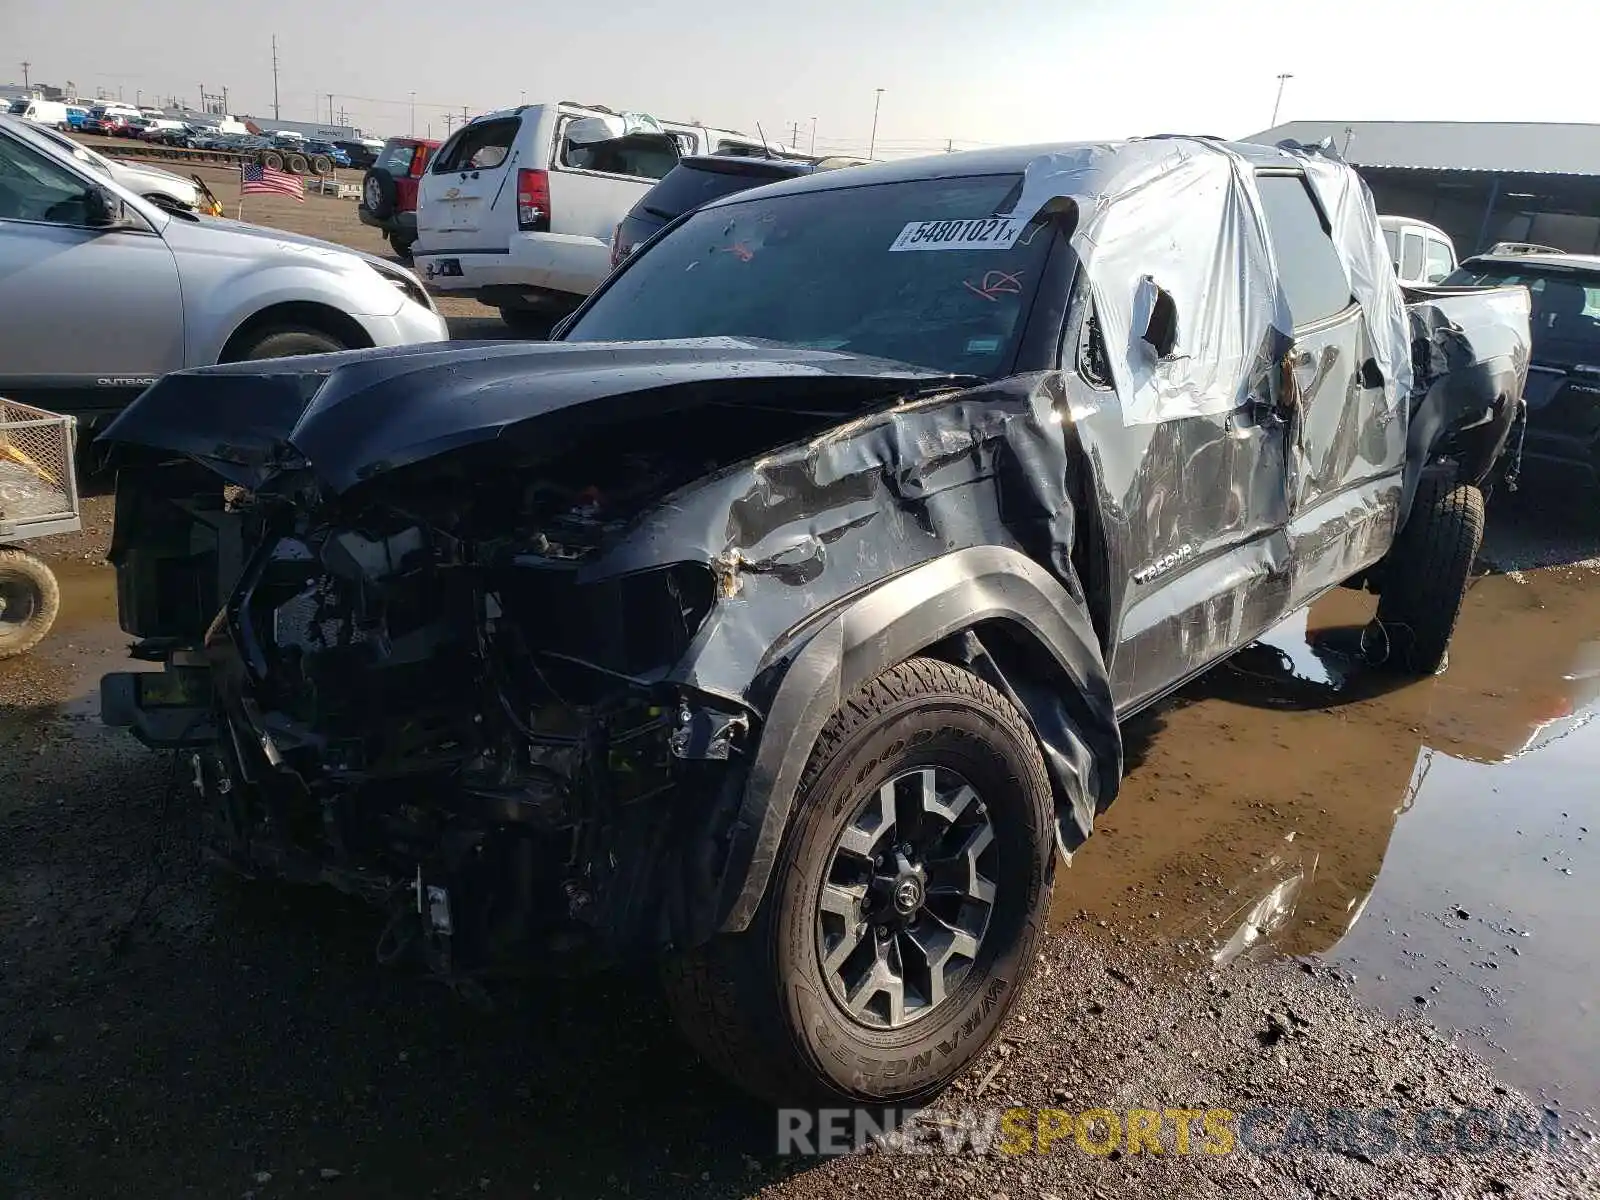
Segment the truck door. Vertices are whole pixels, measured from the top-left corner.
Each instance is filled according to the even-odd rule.
[[[1303,175],[1292,172],[1261,172],[1256,180],[1281,287],[1293,325],[1293,340],[1279,383],[1289,393],[1289,546],[1293,559],[1291,607],[1298,607],[1380,558],[1392,539],[1402,483],[1405,420],[1389,404],[1362,308],[1355,300],[1326,219]]]
[[[1113,383],[1110,356],[1090,301],[1085,297],[1064,348],[1076,433],[1096,465],[1093,502],[1107,544],[1074,564],[1088,589],[1104,593],[1109,628],[1103,630],[1115,704],[1122,713],[1138,708],[1274,626],[1288,611],[1290,563],[1283,547],[1288,515],[1287,421],[1278,411],[1271,381],[1263,378],[1230,409],[1155,419],[1126,411]]]

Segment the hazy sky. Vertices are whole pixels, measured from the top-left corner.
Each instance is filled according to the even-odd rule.
[[[884,88],[877,146],[887,154],[976,145],[1181,131],[1239,137],[1269,126],[1279,72],[1290,71],[1280,119],[1486,119],[1600,122],[1600,91],[1576,58],[1541,53],[1536,75],[1510,65],[1499,44],[1591,43],[1600,23],[1594,0],[1340,0],[1235,0],[1209,5],[1173,0],[1015,0],[1005,5],[896,0],[816,0],[784,5],[705,0],[568,4],[472,0],[283,0],[236,10],[221,0],[0,0],[0,43],[16,61],[0,63],[0,80],[20,80],[23,57],[33,80],[136,98],[174,94],[193,103],[201,83],[213,91],[227,85],[233,111],[271,115],[271,33],[278,33],[281,114],[285,119],[326,120],[329,91],[354,123],[380,135],[407,132],[414,90],[417,130],[443,134],[445,111],[477,113],[526,101],[569,99],[740,128],[788,141],[797,121],[803,151],[817,117],[817,151],[863,152],[872,126],[874,88]]]

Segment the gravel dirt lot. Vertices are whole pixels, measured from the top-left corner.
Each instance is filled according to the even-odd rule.
[[[1001,1109],[1265,1109],[1252,1143],[1278,1152],[1182,1150],[1169,1117],[1160,1152],[1087,1153],[1070,1134],[1046,1154],[1010,1154],[1000,1144],[926,1156],[869,1135],[854,1154],[826,1159],[778,1154],[778,1119],[705,1071],[672,1030],[649,974],[497,988],[488,1010],[373,961],[380,918],[333,895],[218,877],[201,861],[184,768],[98,726],[97,678],[124,663],[107,551],[112,503],[103,493],[88,500],[84,533],[41,545],[61,576],[64,610],[54,633],[30,655],[0,664],[0,1200],[111,1196],[776,1197],[1311,1197],[1600,1196],[1600,1165],[1590,1123],[1600,1097],[1596,904],[1595,697],[1581,692],[1570,665],[1600,632],[1600,525],[1565,501],[1495,503],[1482,569],[1446,672],[1404,687],[1340,655],[1340,633],[1364,620],[1363,597],[1339,594],[1128,728],[1129,779],[1094,839],[1058,871],[1053,934],[1005,1036],[916,1123],[935,1144]],[[347,201],[248,198],[244,216],[378,252],[384,247]],[[1555,1135],[1539,1148],[1426,1131],[1426,1111],[1553,1114]],[[1395,1112],[1393,1149],[1328,1136],[1329,1109]],[[449,314],[459,336],[503,336],[499,321],[482,309]]]

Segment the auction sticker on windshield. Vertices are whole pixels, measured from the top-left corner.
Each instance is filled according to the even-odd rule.
[[[926,250],[1008,249],[1014,245],[1027,223],[1011,216],[990,218],[914,221],[906,224],[889,248],[891,252]]]

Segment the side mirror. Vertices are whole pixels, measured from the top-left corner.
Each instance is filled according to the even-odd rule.
[[[108,189],[97,186],[91,186],[85,196],[86,222],[90,228],[113,228],[125,222],[125,207],[120,199]]]
[[[1149,276],[1141,278],[1136,304],[1136,313],[1143,322],[1142,338],[1153,350],[1158,361],[1173,359],[1178,346],[1178,316],[1175,302],[1172,296]]]

